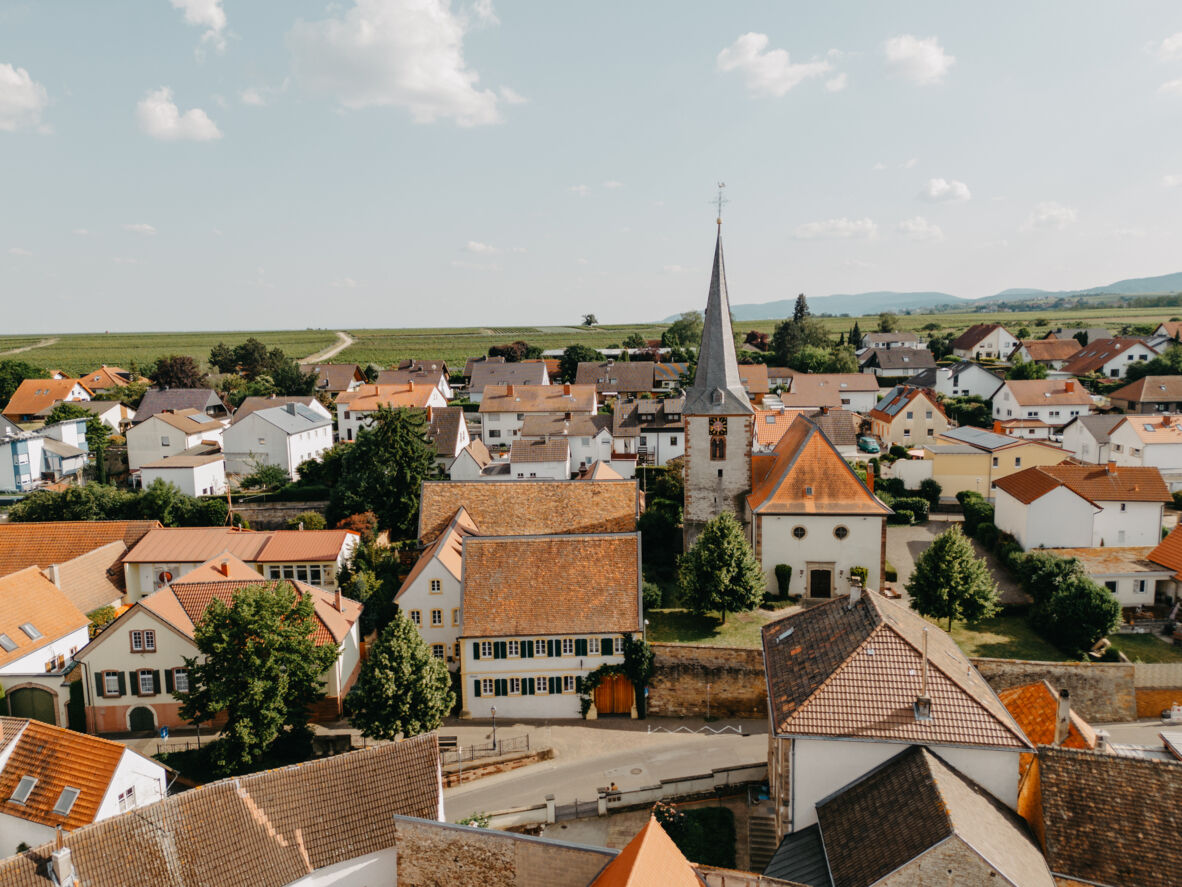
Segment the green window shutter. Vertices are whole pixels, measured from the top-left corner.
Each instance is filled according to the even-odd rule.
[[[507,644],[503,641],[498,641],[493,643],[493,651],[494,659],[502,659],[507,658]]]
[[[118,683],[118,695],[121,696],[125,695],[126,691],[126,681],[124,673],[120,671],[117,673]]]
[[[523,695],[535,695],[535,679],[531,677],[529,678],[525,678],[523,682]]]
[[[474,679],[474,697],[481,697],[481,683],[480,679]]]
[[[555,650],[556,643],[553,639],[549,639],[546,641],[547,653],[547,657],[553,657],[556,655]]]
[[[507,695],[507,679],[496,679],[494,682],[494,695],[499,696]]]
[[[172,669],[166,669],[164,672],[165,686],[166,692],[170,693],[174,693],[174,674]]]
[[[548,683],[548,689],[550,694],[555,694],[561,691],[560,679],[555,677],[550,677],[547,679]]]
[[[95,673],[96,693],[100,696],[102,696],[104,691],[103,680],[103,673],[101,672]]]
[[[588,642],[586,638],[576,638],[574,644],[575,656],[588,656]]]
[[[473,642],[472,646],[474,659],[480,659],[480,646],[479,642]]]
[[[160,670],[152,670],[153,680],[153,692],[159,694],[161,687]]]
[[[532,640],[523,640],[521,643],[521,656],[524,658],[533,658],[534,654],[534,644]]]
[[[614,644],[612,638],[603,638],[601,641],[601,655],[612,655],[614,651]]]

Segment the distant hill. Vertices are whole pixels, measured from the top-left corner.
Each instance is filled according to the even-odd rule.
[[[965,311],[997,302],[1030,301],[1102,295],[1127,296],[1168,294],[1182,292],[1182,271],[1160,276],[1120,280],[1110,284],[1077,290],[1051,291],[1028,288],[1012,288],[984,298],[970,299],[940,292],[903,292],[883,291],[808,297],[809,307],[814,314],[855,315],[875,314],[885,310],[900,311]],[[796,297],[764,303],[732,304],[732,313],[736,321],[778,319],[791,316],[795,301]],[[666,318],[664,322],[676,320],[676,315]]]

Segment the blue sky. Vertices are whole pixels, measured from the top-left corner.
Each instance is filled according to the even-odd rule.
[[[733,302],[871,290],[937,290],[976,297],[1014,286],[1062,289],[1182,270],[1182,7],[1175,2],[996,3],[986,7],[944,3],[545,3],[421,0],[255,3],[227,0],[9,2],[0,5],[0,278],[6,332],[332,327],[499,326],[576,322],[588,310],[605,323],[655,319],[704,304],[712,250],[714,182],[727,182],[724,232]]]

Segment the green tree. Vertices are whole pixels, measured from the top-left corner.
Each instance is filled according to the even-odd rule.
[[[232,364],[248,379],[252,379],[259,375],[267,373],[271,366],[268,351],[265,344],[260,340],[254,337],[250,337],[244,342],[234,347]]]
[[[235,372],[237,368],[237,364],[234,349],[222,342],[220,342],[211,349],[208,363],[220,372],[225,373]]]
[[[590,313],[582,315],[582,325],[590,327],[598,324],[598,321],[594,313]]]
[[[989,404],[980,397],[975,395],[956,398],[948,398],[943,401],[943,405],[948,416],[955,423],[962,426],[967,425],[984,428],[992,428],[992,416]]]
[[[582,344],[574,344],[565,348],[559,363],[559,371],[560,381],[573,383],[576,377],[579,363],[584,362],[598,362],[604,360],[604,356],[594,349]]]
[[[795,301],[792,321],[796,323],[800,323],[806,318],[810,316],[810,312],[805,295],[800,292]]]
[[[374,413],[371,423],[362,428],[342,459],[340,478],[331,491],[327,515],[330,524],[359,512],[372,511],[377,515],[380,528],[390,530],[400,539],[415,536],[422,482],[435,474],[435,451],[426,439],[426,420],[423,410],[381,408]]]
[[[110,445],[111,429],[100,418],[76,403],[64,401],[55,404],[45,419],[46,426],[76,419],[86,419],[85,436],[88,450],[95,457],[95,469],[97,478],[100,483],[106,483],[106,467],[105,454]]]
[[[849,340],[850,344],[854,346],[855,349],[862,347],[862,334],[860,330],[859,323],[855,321],[850,334]]]
[[[743,612],[755,608],[762,602],[765,589],[764,576],[738,521],[732,513],[724,511],[706,524],[692,548],[678,560],[678,579],[685,598],[696,612],[720,611],[724,623],[728,612]]]
[[[1026,340],[1031,338],[1031,332],[1028,326],[1021,326],[1017,332],[1016,337],[1020,340]]]
[[[685,312],[662,333],[661,344],[665,347],[682,347],[697,348],[700,343],[704,325],[702,313],[695,311]]]
[[[878,331],[885,333],[895,332],[898,328],[898,318],[896,314],[892,312],[883,312],[878,315]]]
[[[191,355],[172,355],[162,357],[157,360],[151,374],[152,379],[159,388],[196,388],[207,387],[207,376],[201,370],[197,362]]]
[[[1145,362],[1136,361],[1127,367],[1125,378],[1127,382],[1137,381],[1145,376],[1154,375],[1182,375],[1182,345],[1170,345],[1164,352]]]
[[[241,486],[245,489],[276,489],[286,485],[290,480],[288,474],[281,466],[274,464],[260,464],[256,462],[252,464],[253,471],[241,479]]]
[[[770,345],[778,366],[788,366],[791,359],[802,347],[811,346],[828,348],[830,344],[828,333],[820,320],[806,315],[800,320],[785,320],[776,325]]]
[[[648,341],[638,332],[633,332],[623,340],[623,347],[633,349],[640,349],[648,347]]]
[[[1006,379],[1017,380],[1028,380],[1047,379],[1048,371],[1046,366],[1037,362],[1024,360],[1020,355],[1016,355],[1012,365],[1006,374]]]
[[[392,740],[399,736],[410,737],[438,728],[455,703],[449,672],[443,660],[435,657],[415,625],[404,614],[398,613],[382,631],[362,667],[356,685],[347,698],[350,721],[365,737]]]
[[[912,608],[921,614],[936,619],[947,619],[949,631],[954,620],[976,622],[994,615],[998,608],[998,589],[984,561],[976,556],[971,544],[958,525],[954,525],[934,540],[917,559],[914,572],[906,585]]]
[[[29,379],[48,378],[48,372],[42,368],[22,360],[7,359],[0,361],[0,403],[6,404],[11,398],[22,381]]]
[[[222,711],[229,717],[211,752],[211,762],[224,774],[243,772],[259,762],[282,739],[295,744],[309,739],[310,706],[324,696],[320,676],[336,661],[337,649],[333,644],[317,645],[313,640],[316,629],[313,600],[309,594],[298,598],[289,584],[247,586],[235,592],[230,606],[214,597],[194,630],[194,641],[200,655],[185,660],[191,690],[178,694],[181,717],[196,724],[209,721]]]
[[[952,346],[953,336],[949,333],[942,335],[933,335],[928,341],[928,348],[931,352],[935,360],[939,361],[949,356],[952,352]]]
[[[1114,595],[1080,571],[1064,578],[1045,599],[1031,608],[1030,619],[1033,626],[1066,652],[1074,654],[1086,651],[1117,628],[1121,617],[1121,607]]]
[[[305,511],[285,521],[285,529],[297,530],[301,529],[308,530],[322,530],[327,527],[327,523],[323,515],[315,511]]]

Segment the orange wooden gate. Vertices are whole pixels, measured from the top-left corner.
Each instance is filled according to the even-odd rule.
[[[627,676],[620,674],[606,675],[595,689],[594,699],[597,710],[600,715],[609,714],[630,714],[633,703],[633,686]]]

